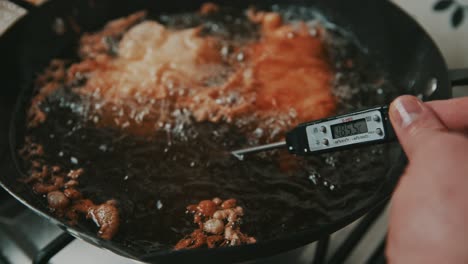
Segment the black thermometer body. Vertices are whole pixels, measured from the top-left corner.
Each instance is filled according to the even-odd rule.
[[[394,141],[396,137],[388,115],[388,106],[381,106],[349,114],[341,115],[301,124],[286,134],[286,143],[289,153],[302,156],[314,155],[362,146],[389,142]]]

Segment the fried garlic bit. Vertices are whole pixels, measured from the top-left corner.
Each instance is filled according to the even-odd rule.
[[[120,219],[117,201],[111,200],[101,204],[94,204],[94,202],[85,198],[77,188],[79,185],[79,178],[85,173],[84,169],[80,168],[73,170],[66,170],[57,165],[47,165],[44,156],[44,149],[42,145],[34,142],[30,137],[26,137],[23,148],[18,152],[24,160],[30,160],[31,164],[29,171],[29,177],[18,180],[31,185],[33,190],[36,194],[40,194],[46,197],[49,210],[59,217],[63,217],[69,220],[69,224],[73,225],[77,224],[80,215],[93,220],[99,228],[98,236],[106,240],[110,240],[117,233],[120,223]]]
[[[240,226],[241,218],[244,214],[243,208],[237,205],[236,199],[229,199],[224,201],[219,198],[213,198],[215,199],[201,201],[197,204],[187,206],[187,213],[193,214],[194,218],[194,223],[198,224],[198,229],[194,230],[190,235],[180,240],[174,247],[176,250],[205,247],[211,248],[232,246],[255,243],[256,239],[240,232]]]

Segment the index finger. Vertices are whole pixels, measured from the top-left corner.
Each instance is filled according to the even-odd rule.
[[[446,126],[449,130],[460,131],[458,132],[468,133],[468,97],[445,100],[430,101],[425,103],[437,114],[440,119]]]

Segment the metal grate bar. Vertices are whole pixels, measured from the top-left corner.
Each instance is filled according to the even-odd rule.
[[[319,240],[316,246],[316,250],[313,262],[313,264],[321,264],[325,263],[327,253],[328,249],[329,241],[330,237],[328,236],[325,237],[320,240]]]
[[[52,257],[66,246],[75,239],[74,237],[67,233],[63,233],[60,235],[41,250],[37,253],[32,263],[35,264],[47,264]]]
[[[15,227],[12,225],[8,225],[4,224],[0,220],[0,230],[3,231],[10,241],[13,241],[19,249],[20,249],[29,257],[33,256],[36,251],[36,247],[35,246],[20,229],[10,229]]]
[[[386,235],[384,238],[371,256],[367,261],[367,264],[386,264],[385,250],[386,244]]]
[[[9,260],[0,252],[0,264],[10,264]]]
[[[366,234],[370,227],[374,222],[381,214],[384,210],[386,208],[387,202],[385,202],[372,210],[364,217],[358,225],[351,233],[347,238],[339,247],[330,259],[329,264],[340,264],[344,262],[365,234]]]

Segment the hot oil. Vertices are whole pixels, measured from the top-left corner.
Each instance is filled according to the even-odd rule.
[[[87,197],[97,202],[113,199],[118,201],[121,214],[121,228],[114,240],[139,252],[150,252],[157,249],[170,248],[180,239],[196,228],[190,215],[185,215],[185,206],[218,196],[222,199],[235,198],[244,209],[242,228],[243,232],[255,237],[260,241],[305,229],[317,229],[363,207],[386,180],[390,150],[395,146],[377,146],[306,158],[295,158],[282,151],[277,151],[251,156],[241,162],[232,156],[229,151],[253,143],[233,125],[225,123],[198,123],[186,120],[167,129],[161,129],[151,138],[134,136],[117,129],[96,127],[92,119],[82,119],[88,103],[72,92],[69,88],[65,88],[51,96],[43,107],[47,110],[48,118],[44,124],[29,132],[36,142],[43,144],[48,162],[66,169],[84,168],[85,174],[81,177],[79,190]],[[366,55],[347,33],[320,18],[315,11],[304,8],[287,8],[273,7],[275,11],[282,13],[287,20],[307,20],[313,30],[316,22],[326,26],[328,51],[336,72],[334,90],[339,102],[338,113],[344,113],[361,108],[386,103],[398,92],[386,82],[383,74],[374,63],[366,60]],[[257,27],[253,25],[238,11],[229,12],[207,17],[191,14],[160,16],[158,20],[174,28],[182,28],[203,24],[205,34],[217,35],[226,40],[226,45],[251,41],[257,38]],[[181,108],[177,113],[183,119],[184,112]],[[285,170],[280,164],[290,169]]]

